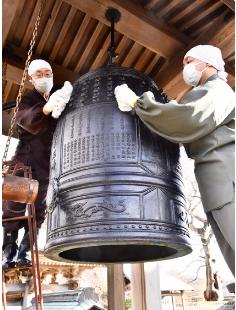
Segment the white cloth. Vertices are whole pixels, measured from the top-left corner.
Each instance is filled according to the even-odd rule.
[[[37,60],[33,60],[30,64],[28,68],[28,75],[30,76],[38,70],[41,69],[48,69],[52,71],[51,65],[46,61],[41,59],[35,59]]]
[[[184,58],[188,57],[192,57],[209,64],[213,66],[218,71],[217,73],[220,78],[226,81],[227,81],[227,74],[224,67],[225,63],[222,57],[222,54],[220,49],[214,46],[210,45],[198,45],[189,50],[184,57]]]
[[[124,112],[127,111],[131,111],[134,107],[136,102],[139,97],[126,85],[128,84],[123,84],[118,86],[117,86],[114,91],[115,96],[118,103],[118,106],[120,110]]]
[[[70,82],[68,81],[66,81],[63,87],[52,94],[49,99],[47,103],[45,104],[44,109],[48,112],[52,112],[52,117],[57,118],[59,117],[65,108],[67,103],[69,102],[73,88]]]
[[[52,113],[52,117],[56,119],[60,117],[61,114],[64,110],[66,106],[66,104],[64,103],[60,104],[59,102],[53,109]]]

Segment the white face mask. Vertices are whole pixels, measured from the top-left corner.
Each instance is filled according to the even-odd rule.
[[[204,62],[199,62],[197,63],[191,63],[186,65],[183,70],[183,78],[186,84],[193,86],[197,86],[201,78],[202,74],[207,68],[206,66],[202,71],[200,71],[196,70],[195,66]]]
[[[34,86],[36,90],[43,94],[49,94],[53,86],[53,79],[52,77],[48,78],[44,77],[43,78],[35,79],[33,81]]]

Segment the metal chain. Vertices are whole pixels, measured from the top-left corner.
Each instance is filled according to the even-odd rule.
[[[11,138],[13,134],[13,128],[15,124],[16,119],[16,115],[19,109],[19,105],[21,101],[24,88],[25,81],[27,77],[27,73],[28,69],[31,59],[33,51],[33,48],[35,44],[37,35],[38,33],[38,28],[40,21],[44,4],[47,0],[41,0],[41,2],[38,15],[35,23],[29,50],[28,52],[27,59],[25,63],[25,66],[18,93],[16,101],[16,106],[14,110],[13,116],[11,120],[10,128],[8,132],[8,138],[6,144],[2,162],[2,174],[5,175],[6,173],[6,169],[5,162],[6,160]]]

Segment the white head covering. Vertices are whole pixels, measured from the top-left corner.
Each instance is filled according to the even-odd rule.
[[[28,75],[30,76],[35,72],[40,69],[48,69],[52,71],[52,69],[49,63],[44,60],[40,59],[35,59],[37,60],[33,60],[30,64],[28,68]]]
[[[220,49],[214,46],[210,45],[198,45],[189,50],[184,57],[185,58],[189,56],[189,57],[193,57],[206,63],[213,66],[218,71],[217,73],[220,78],[226,81],[227,81],[227,74],[224,67],[225,63],[222,57],[222,54]]]

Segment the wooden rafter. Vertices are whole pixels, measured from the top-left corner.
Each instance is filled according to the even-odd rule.
[[[41,1],[37,1],[37,2],[34,8],[33,13],[30,18],[30,21],[28,23],[27,31],[26,31],[22,40],[21,41],[21,48],[24,49],[28,49],[30,41],[31,40],[33,31],[35,24],[36,19],[39,13],[39,10],[41,5]]]
[[[161,57],[157,54],[155,54],[153,58],[152,58],[147,66],[144,71],[145,74],[148,75],[150,74],[152,70],[155,65],[156,64],[157,64],[160,58]]]
[[[225,22],[225,26],[222,29],[218,31],[217,35],[211,37],[208,43],[216,46],[221,46],[223,47],[225,43],[228,39],[230,36],[234,36],[235,22],[235,21],[236,20],[232,19],[226,23]],[[214,29],[214,24],[213,27]]]
[[[8,81],[6,84],[5,89],[4,87],[3,98],[3,103],[8,101],[9,94],[10,94],[13,83],[12,81]]]
[[[76,66],[75,69],[76,72],[79,73],[84,65],[84,64],[86,60],[89,56],[91,54],[91,50],[93,50],[93,46],[94,46],[96,41],[98,41],[101,34],[105,32],[104,26],[102,23],[98,23],[87,45],[85,50],[83,51],[82,55],[79,60],[79,61]]]
[[[162,18],[166,17],[166,15],[170,14],[173,9],[176,9],[176,6],[178,6],[182,3],[180,1],[176,0],[172,0],[169,4],[162,9],[158,15],[159,16],[164,17]]]
[[[120,0],[64,0],[68,3],[83,12],[109,26],[110,24],[105,17],[106,8],[112,7],[117,8],[121,13],[121,19],[116,25],[116,30],[143,46],[161,55],[166,58],[170,58],[174,53],[185,46],[190,41],[187,37],[168,25],[163,20],[155,18],[152,13],[138,5],[133,1],[128,0],[124,2]],[[134,30],[138,28],[138,32]]]
[[[131,67],[135,63],[135,59],[140,53],[142,51],[143,47],[135,42],[131,48],[127,54],[126,54],[124,59],[123,60],[121,64],[124,67]]]
[[[235,1],[233,0],[221,0],[221,2],[222,2],[227,6],[234,12],[235,12]]]
[[[149,10],[154,8],[155,6],[159,1],[160,0],[149,0],[147,4],[145,6],[146,9],[150,9]]]
[[[90,68],[90,70],[93,70],[97,68],[100,63],[104,64],[106,59],[107,59],[109,44],[110,46],[110,40],[111,42],[110,36],[108,33],[107,36],[99,52],[95,57],[93,62]]]
[[[58,50],[60,47],[60,45],[65,38],[66,38],[66,34],[70,31],[70,26],[74,16],[75,16],[75,10],[72,6],[67,16],[62,28],[54,46],[51,53],[50,57],[50,61],[54,61],[56,57]]]
[[[153,53],[147,49],[145,49],[137,63],[135,65],[136,70],[143,71],[144,67],[145,67],[150,64],[149,63],[152,57]]]
[[[20,0],[4,0],[3,3],[3,13],[4,11],[3,18],[3,29],[2,40],[2,44],[4,45],[14,18],[17,12],[18,5],[20,2]]]
[[[203,33],[207,32],[209,28],[213,25],[214,25],[215,21],[215,18],[212,18],[212,19],[207,22],[206,22],[199,28],[194,31],[194,35],[193,38],[195,39],[201,35]],[[221,17],[219,16],[223,16],[225,17],[228,12],[229,11],[227,7],[222,7],[221,10],[221,14],[220,12],[218,16],[216,17],[219,18]]]
[[[76,40],[74,40],[63,62],[63,66],[67,67],[68,66],[71,59],[77,48],[77,47],[80,43],[81,39],[89,24],[91,20],[91,18],[87,15],[86,14],[76,34]]]
[[[121,65],[125,58],[125,57],[129,51],[132,47],[133,43],[131,40],[124,36],[123,36],[119,43],[118,44],[116,48],[116,52],[119,56],[117,60],[117,62],[120,66]],[[122,53],[122,58],[121,56]],[[125,50],[125,54],[124,52]]]
[[[192,12],[199,6],[199,2],[195,1],[192,1],[180,11],[174,15],[171,19],[171,24],[175,24],[176,23],[183,18],[187,18],[185,17]]]
[[[44,30],[41,36],[41,38],[36,50],[36,53],[40,55],[42,52],[47,41],[48,37],[50,34],[52,30],[52,28],[58,13],[61,7],[62,3],[62,1],[61,0],[57,0],[53,2],[55,3],[54,4],[53,9],[51,14],[51,18],[49,18],[47,22],[46,27],[44,27]]]
[[[6,73],[6,80],[12,84],[13,83],[18,84],[18,86],[21,82],[22,77],[23,73],[23,69],[16,66],[12,65],[8,63],[7,62]],[[28,81],[25,82],[25,87],[30,89],[32,88],[32,84]]]
[[[200,8],[199,12],[198,13],[193,15],[191,19],[190,19],[186,22],[181,25],[180,28],[183,31],[191,27],[200,20],[207,14],[209,14],[213,12],[221,7],[222,7],[222,3],[219,2],[219,1],[212,4],[211,2],[207,3],[204,7]]]

